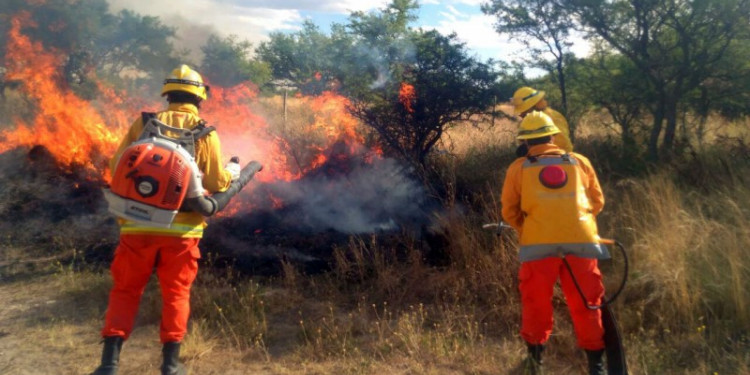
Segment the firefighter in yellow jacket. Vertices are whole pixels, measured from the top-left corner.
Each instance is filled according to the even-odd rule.
[[[565,118],[562,114],[548,106],[545,96],[545,92],[534,89],[530,87],[520,87],[514,94],[512,98],[512,103],[514,106],[514,114],[522,118],[532,111],[541,111],[549,116],[560,131],[554,138],[554,143],[567,152],[573,152],[573,146],[570,139],[569,126]]]
[[[553,313],[552,300],[554,284],[559,280],[571,314],[579,347],[585,349],[589,362],[590,374],[604,374],[602,357],[604,348],[603,329],[600,310],[589,310],[583,304],[569,272],[563,265],[562,256],[568,261],[589,305],[600,305],[604,292],[597,260],[609,258],[608,250],[599,243],[596,218],[603,208],[604,198],[597,176],[589,160],[580,154],[568,152],[553,142],[553,137],[561,132],[550,117],[543,112],[531,111],[522,120],[517,139],[528,147],[528,152],[510,165],[505,176],[501,198],[503,219],[518,231],[520,248],[519,258],[522,263],[519,274],[519,286],[522,303],[521,335],[527,344],[529,353],[525,366],[528,374],[541,374],[541,355],[553,329]]]
[[[113,286],[111,290],[102,334],[104,341],[101,365],[95,370],[94,375],[108,375],[117,373],[120,348],[131,333],[142,293],[154,269],[158,277],[163,301],[160,329],[160,340],[163,344],[162,374],[176,375],[187,373],[179,358],[180,343],[186,333],[189,314],[189,299],[191,286],[197,274],[200,253],[198,245],[206,225],[204,217],[196,212],[179,212],[169,228],[151,226],[132,221],[120,219],[120,239],[111,267]],[[191,129],[202,123],[199,113],[200,102],[207,98],[207,88],[199,73],[182,64],[164,82],[161,95],[166,97],[169,106],[166,110],[156,113],[156,119],[174,128]],[[233,178],[237,178],[238,169],[223,167],[220,142],[216,132],[211,132],[195,142],[195,160],[202,174],[203,189],[212,193],[221,192],[229,188]],[[118,158],[129,145],[138,139],[144,127],[143,118],[137,118],[123,138],[110,166],[113,171]]]

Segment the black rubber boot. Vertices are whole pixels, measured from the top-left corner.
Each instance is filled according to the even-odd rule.
[[[589,375],[606,375],[605,368],[603,359],[604,349],[595,351],[586,350],[588,362]]]
[[[163,352],[163,362],[161,368],[162,375],[187,375],[187,370],[183,364],[179,361],[180,343],[178,342],[168,342],[163,345],[162,354]]]
[[[117,375],[119,364],[119,355],[124,339],[118,336],[111,336],[103,338],[103,348],[100,366],[90,375]]]
[[[544,350],[544,346],[540,344],[539,345],[535,345],[527,344],[528,351],[528,355],[524,362],[524,368],[523,375],[542,375],[544,374],[542,366],[542,353]]]

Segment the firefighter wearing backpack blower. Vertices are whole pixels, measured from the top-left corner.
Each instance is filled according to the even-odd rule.
[[[599,244],[596,219],[604,204],[604,197],[595,172],[589,160],[580,154],[566,151],[553,142],[553,137],[561,132],[548,115],[539,111],[531,111],[522,120],[517,138],[522,143],[518,148],[526,151],[508,167],[503,185],[501,199],[503,220],[517,230],[519,237],[521,267],[519,273],[519,284],[522,306],[521,335],[528,347],[528,356],[523,363],[525,374],[542,374],[542,353],[553,329],[553,312],[552,299],[554,286],[559,279],[571,315],[578,346],[585,350],[588,360],[589,375],[603,375],[604,332],[600,310],[587,309],[562,261],[564,257],[569,263],[588,304],[597,306],[605,295],[597,260],[609,258],[608,250]]]
[[[206,225],[204,216],[209,216],[223,208],[231,197],[239,191],[260,168],[256,161],[240,170],[237,158],[223,166],[219,136],[199,116],[200,103],[207,98],[208,88],[199,74],[186,65],[180,65],[164,82],[161,94],[167,98],[168,109],[154,114],[145,114],[133,122],[110,163],[113,176],[110,190],[105,188],[105,195],[110,205],[110,211],[117,215],[120,226],[120,239],[111,267],[113,282],[102,332],[104,344],[100,366],[94,371],[94,375],[117,374],[120,349],[131,333],[142,293],[155,267],[161,289],[162,307],[160,330],[163,358],[161,373],[171,375],[186,374],[187,370],[179,360],[180,344],[187,331],[190,289],[197,274],[200,253],[198,245]],[[181,145],[190,144],[192,155],[160,135],[160,126],[172,132],[178,131],[195,136]],[[159,194],[174,207],[154,207],[151,200]],[[146,133],[148,129],[154,129],[154,137]],[[175,179],[175,175],[185,176],[185,180]],[[168,168],[183,168],[176,173]],[[203,189],[214,196],[204,196]],[[171,213],[165,221],[163,213]]]

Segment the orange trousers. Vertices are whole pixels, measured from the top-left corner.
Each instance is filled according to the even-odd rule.
[[[110,294],[102,336],[119,336],[127,339],[132,331],[141,297],[154,269],[158,275],[162,298],[162,310],[160,330],[161,343],[182,341],[187,331],[187,324],[190,311],[189,301],[191,286],[197,274],[200,252],[198,246],[200,238],[184,238],[168,236],[129,234],[120,236],[120,242],[115,252],[111,268],[113,284]]]
[[[579,347],[588,350],[599,350],[604,348],[603,329],[600,310],[590,310],[584,306],[582,299],[571,278],[569,271],[558,257],[550,257],[522,263],[519,274],[519,286],[522,304],[522,316],[521,335],[528,344],[544,344],[548,340],[553,328],[553,311],[552,300],[555,283],[559,280],[572,320]],[[565,256],[590,306],[600,304],[604,294],[604,288],[596,259],[581,258],[573,256]]]

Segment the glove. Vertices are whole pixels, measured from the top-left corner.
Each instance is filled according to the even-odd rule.
[[[226,170],[231,173],[232,178],[231,176],[232,181],[237,180],[240,176],[241,167],[239,163],[239,157],[235,156],[230,159],[230,161],[225,167]]]

